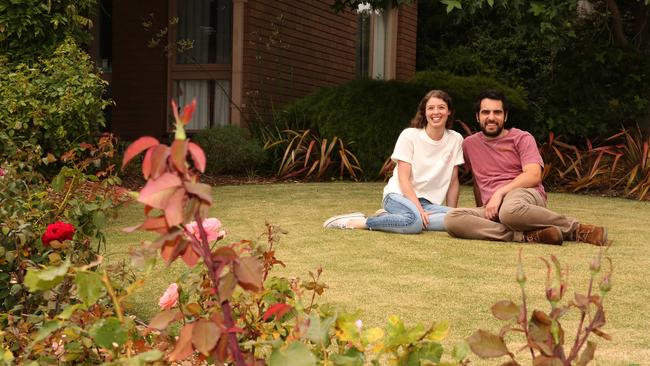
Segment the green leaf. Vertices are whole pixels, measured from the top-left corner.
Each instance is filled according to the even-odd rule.
[[[121,347],[127,340],[127,332],[117,318],[113,317],[108,317],[110,318],[101,319],[94,323],[89,332],[95,343],[104,348],[109,349],[114,349],[114,343]]]
[[[422,361],[430,361],[436,364],[440,361],[443,352],[443,348],[440,344],[432,342],[433,343],[427,343],[421,346],[417,346],[409,353],[407,363],[408,366],[420,366],[422,363]]]
[[[286,349],[275,349],[271,355],[269,366],[309,366],[316,365],[317,360],[305,344],[298,342],[293,342],[288,345]]]
[[[447,5],[446,12],[449,13],[455,9],[456,8],[460,10],[462,10],[462,5],[460,1],[456,0],[441,0],[440,2],[443,4]]]
[[[432,331],[428,334],[427,338],[430,340],[435,341],[441,341],[445,338],[446,338],[449,332],[450,327],[448,322],[446,321],[443,321],[436,323]]]
[[[465,341],[461,341],[455,345],[452,351],[451,355],[454,359],[460,363],[460,361],[464,360],[469,354],[470,350],[468,343]]]
[[[471,335],[467,340],[472,351],[481,358],[495,358],[510,354],[502,337],[495,335],[483,330],[478,330]]]
[[[343,354],[331,354],[330,359],[335,365],[340,366],[361,366],[365,365],[365,357],[364,353],[360,351],[356,348],[352,347]]]
[[[307,331],[306,337],[312,342],[317,345],[321,345],[324,347],[328,347],[330,343],[329,333],[333,325],[336,320],[336,316],[325,318],[322,322],[317,312],[312,312],[310,315],[309,327]]]
[[[56,192],[62,192],[64,188],[65,184],[65,177],[63,173],[63,171],[53,178],[53,179],[51,183],[52,189]]]
[[[49,290],[61,282],[62,282],[66,275],[70,266],[70,262],[68,258],[63,264],[57,267],[47,267],[41,270],[30,268],[27,271],[24,282],[30,292]]]
[[[88,307],[94,304],[104,295],[106,291],[100,275],[96,272],[84,271],[79,271],[76,275],[75,282],[77,286],[77,295],[82,302]]]
[[[159,361],[164,355],[164,353],[158,350],[153,350],[144,352],[125,360],[123,360],[121,364],[127,366],[143,366],[151,362]]]
[[[60,319],[64,320],[68,320],[73,315],[76,310],[85,308],[84,305],[80,304],[74,304],[66,307],[57,317]]]
[[[491,7],[495,6],[494,5],[494,0],[487,0],[488,5]]]
[[[33,340],[33,344],[41,341],[48,337],[50,334],[57,330],[61,328],[65,323],[58,321],[56,321],[52,320],[54,321],[49,321],[44,323],[42,327],[39,330]]]

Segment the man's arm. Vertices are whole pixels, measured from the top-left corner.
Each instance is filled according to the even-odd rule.
[[[542,169],[540,165],[535,163],[523,165],[523,172],[514,179],[513,180],[497,189],[488,202],[485,207],[485,216],[489,219],[496,219],[498,216],[498,211],[504,196],[511,191],[517,188],[528,188],[537,186],[542,181]]]

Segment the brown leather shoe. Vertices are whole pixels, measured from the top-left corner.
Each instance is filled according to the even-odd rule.
[[[575,241],[588,243],[599,246],[603,246],[607,244],[607,230],[605,227],[593,225],[584,224],[580,224],[578,228],[575,233]]]
[[[561,245],[563,241],[563,236],[561,231],[558,227],[550,226],[542,229],[524,232],[524,242],[544,243],[545,244]]]

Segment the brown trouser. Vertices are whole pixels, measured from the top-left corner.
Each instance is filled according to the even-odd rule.
[[[551,226],[557,226],[561,231],[565,240],[573,240],[579,224],[577,220],[554,212],[546,208],[545,202],[538,190],[531,188],[518,188],[506,194],[499,210],[498,221],[493,221],[485,218],[484,207],[472,208],[458,208],[451,211],[445,216],[445,225],[448,232],[452,237],[474,239],[523,242],[523,232],[540,229]]]

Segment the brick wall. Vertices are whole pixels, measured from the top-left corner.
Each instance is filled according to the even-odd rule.
[[[397,58],[396,63],[396,79],[401,80],[406,80],[410,78],[415,74],[416,66],[416,50],[417,28],[417,3],[408,6],[404,5],[400,6],[398,20]]]

